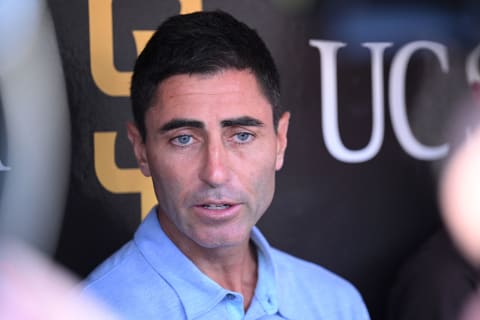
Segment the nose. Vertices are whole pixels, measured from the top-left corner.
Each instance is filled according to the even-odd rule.
[[[208,185],[212,187],[218,187],[224,184],[228,181],[229,177],[228,160],[228,151],[223,143],[220,139],[217,141],[210,140],[206,145],[204,150],[203,161],[202,166],[199,173],[200,179]]]

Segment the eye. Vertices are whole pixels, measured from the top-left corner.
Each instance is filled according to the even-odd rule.
[[[181,135],[176,137],[175,137],[170,140],[174,145],[181,146],[187,146],[193,143],[193,139],[191,135]]]
[[[251,141],[254,137],[254,135],[250,133],[246,132],[239,132],[234,135],[234,138],[235,142],[240,143],[246,143]]]

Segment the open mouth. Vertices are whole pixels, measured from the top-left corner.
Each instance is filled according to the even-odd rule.
[[[202,207],[209,210],[224,210],[229,208],[233,205],[227,204],[203,204]]]

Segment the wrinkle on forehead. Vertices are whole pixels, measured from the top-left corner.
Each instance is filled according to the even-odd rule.
[[[220,124],[224,120],[246,118],[255,119],[264,126],[273,127],[273,110],[269,101],[260,89],[256,78],[250,70],[232,70],[228,69],[214,74],[186,74],[176,75],[166,79],[157,88],[154,102],[147,112],[149,115],[145,121],[152,123],[155,130],[174,119],[193,120],[202,122],[204,127]]]
[[[227,69],[212,73],[200,74],[181,74],[172,76],[162,81],[158,86],[155,92],[152,106],[162,101],[166,101],[179,96],[204,95],[221,95],[239,93],[256,92],[266,99],[254,74],[248,69],[243,70]],[[212,80],[210,81],[197,81],[195,87],[184,86],[185,79]],[[253,81],[244,81],[248,78],[255,80]],[[169,90],[163,90],[168,84]],[[229,80],[226,81],[225,77]]]

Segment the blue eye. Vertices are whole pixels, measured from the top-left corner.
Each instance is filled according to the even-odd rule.
[[[253,134],[246,132],[242,132],[235,134],[235,138],[236,142],[240,143],[244,143],[248,142],[253,138]]]
[[[176,137],[171,140],[173,144],[180,146],[186,146],[192,143],[192,136],[188,135],[181,135]]]

